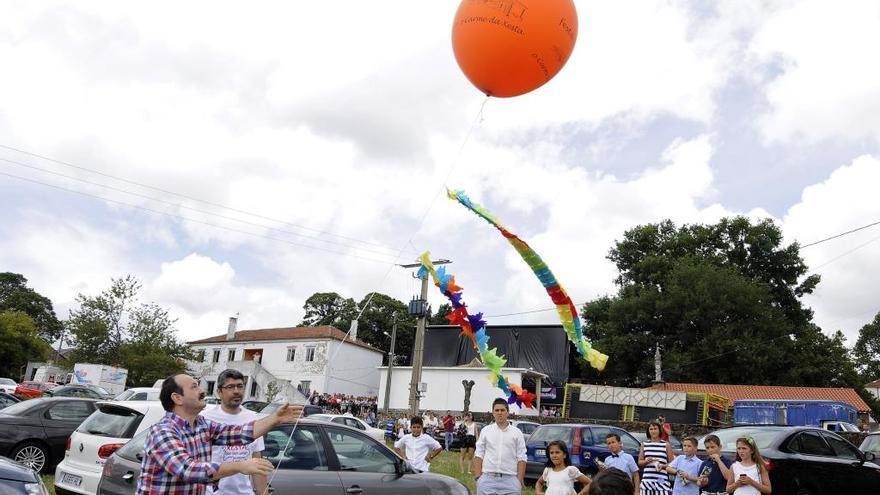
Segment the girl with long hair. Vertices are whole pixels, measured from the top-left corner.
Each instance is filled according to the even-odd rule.
[[[761,494],[768,495],[773,491],[765,463],[754,440],[750,437],[741,437],[736,440],[736,460],[730,468],[731,476],[727,484],[727,491],[735,495],[756,495]]]
[[[642,479],[640,485],[640,493],[647,495],[668,495],[672,490],[666,470],[666,465],[674,459],[675,455],[668,441],[663,441],[661,425],[655,421],[651,421],[646,430],[647,440],[641,444],[638,460],[638,465],[643,468]]]
[[[464,415],[460,428],[463,432],[462,439],[462,445],[460,449],[460,457],[459,462],[460,472],[465,473],[465,465],[467,469],[466,473],[470,474],[477,440],[479,434],[477,426],[473,419],[472,414],[469,412]]]
[[[553,440],[547,446],[547,454],[548,460],[541,476],[536,483],[536,495],[586,495],[589,491],[591,479],[582,474],[578,468],[573,466],[565,443],[559,440]],[[574,485],[575,480],[583,484],[581,492],[575,492]]]

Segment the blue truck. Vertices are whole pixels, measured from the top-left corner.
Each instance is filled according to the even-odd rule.
[[[734,405],[734,424],[739,425],[770,424],[777,425],[802,426],[812,426],[835,431],[859,431],[853,424],[857,422],[858,412],[854,406],[845,402],[825,400],[735,400]]]

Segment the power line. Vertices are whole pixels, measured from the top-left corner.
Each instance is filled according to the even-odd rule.
[[[840,233],[808,244],[799,247],[802,249],[813,246],[831,240],[848,235],[873,226],[880,225],[880,220],[842,233]]]
[[[168,190],[109,174],[96,170],[46,156],[12,147],[7,145],[0,144],[0,148],[9,150],[52,162],[60,165],[91,173],[114,180],[163,193],[231,211],[282,224],[318,233],[341,238],[354,242],[358,242],[372,245],[393,251],[394,249],[371,241],[367,241],[301,225],[236,208]]]
[[[219,225],[195,219],[172,213],[165,212],[104,197],[65,187],[43,182],[33,179],[3,172],[0,172],[1,175],[40,185],[113,203],[128,207],[175,218],[241,234],[288,244],[343,256],[348,256],[368,261],[389,265],[393,267],[393,263],[389,263],[388,261],[365,257],[350,253],[332,250],[316,246],[309,245],[275,237],[263,235]]]
[[[0,158],[0,160],[17,166],[24,167],[57,176],[110,190],[191,211],[249,225],[276,231],[333,245],[345,247],[383,256],[391,256],[391,253],[382,252],[329,240],[315,236],[277,228],[262,224],[228,216],[205,210],[196,208],[127,190],[108,185],[95,182],[20,162],[3,158]]]

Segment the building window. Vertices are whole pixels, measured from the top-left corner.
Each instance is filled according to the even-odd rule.
[[[252,397],[257,397],[258,385],[257,383],[254,379],[251,383],[250,392],[250,396]]]
[[[315,353],[315,347],[313,346],[308,346],[307,348],[306,346],[305,360],[306,362],[310,362],[314,361]]]
[[[215,349],[213,352],[212,363],[218,363],[220,359],[220,352],[222,352],[218,349]]]
[[[236,353],[235,349],[231,349],[228,353],[228,361],[230,362],[235,360],[235,353]]]
[[[296,348],[294,347],[289,347],[287,350],[287,354],[286,361],[290,362],[294,361],[295,357],[295,352]]]
[[[198,362],[202,362],[205,360],[206,354],[205,350],[199,350],[196,356],[196,361]]]
[[[206,395],[212,396],[214,393],[215,382],[213,381],[207,381],[207,388]]]

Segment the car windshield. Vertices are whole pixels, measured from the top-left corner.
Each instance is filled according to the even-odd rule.
[[[27,414],[32,409],[37,407],[43,403],[42,401],[38,400],[29,400],[27,401],[23,401],[9,406],[1,410],[0,411],[0,415],[4,415],[19,416]]]
[[[115,401],[125,401],[135,393],[135,391],[131,389],[124,391],[112,399]]]
[[[77,428],[77,432],[100,436],[119,438],[128,438],[140,422],[143,417],[142,413],[123,407],[114,407],[105,405],[93,413]]]
[[[0,384],[7,385],[16,385],[16,382],[8,378],[0,378]]]
[[[750,437],[755,440],[759,450],[767,448],[783,429],[770,427],[756,427],[754,428],[743,427],[724,430],[718,430],[712,433],[718,436],[721,442],[721,450],[729,452],[736,450],[736,442],[737,438],[746,437]],[[706,446],[701,445],[702,449]]]
[[[863,442],[860,447],[860,450],[867,452],[869,451],[874,452],[880,452],[880,435],[869,435]]]
[[[571,445],[571,439],[573,428],[566,426],[559,426],[543,425],[536,430],[529,438],[529,443],[540,442],[548,442],[556,440],[561,440],[568,445]]]
[[[101,394],[101,395],[108,396],[112,395],[107,390],[102,387],[95,385],[91,384],[87,384],[86,387]]]

